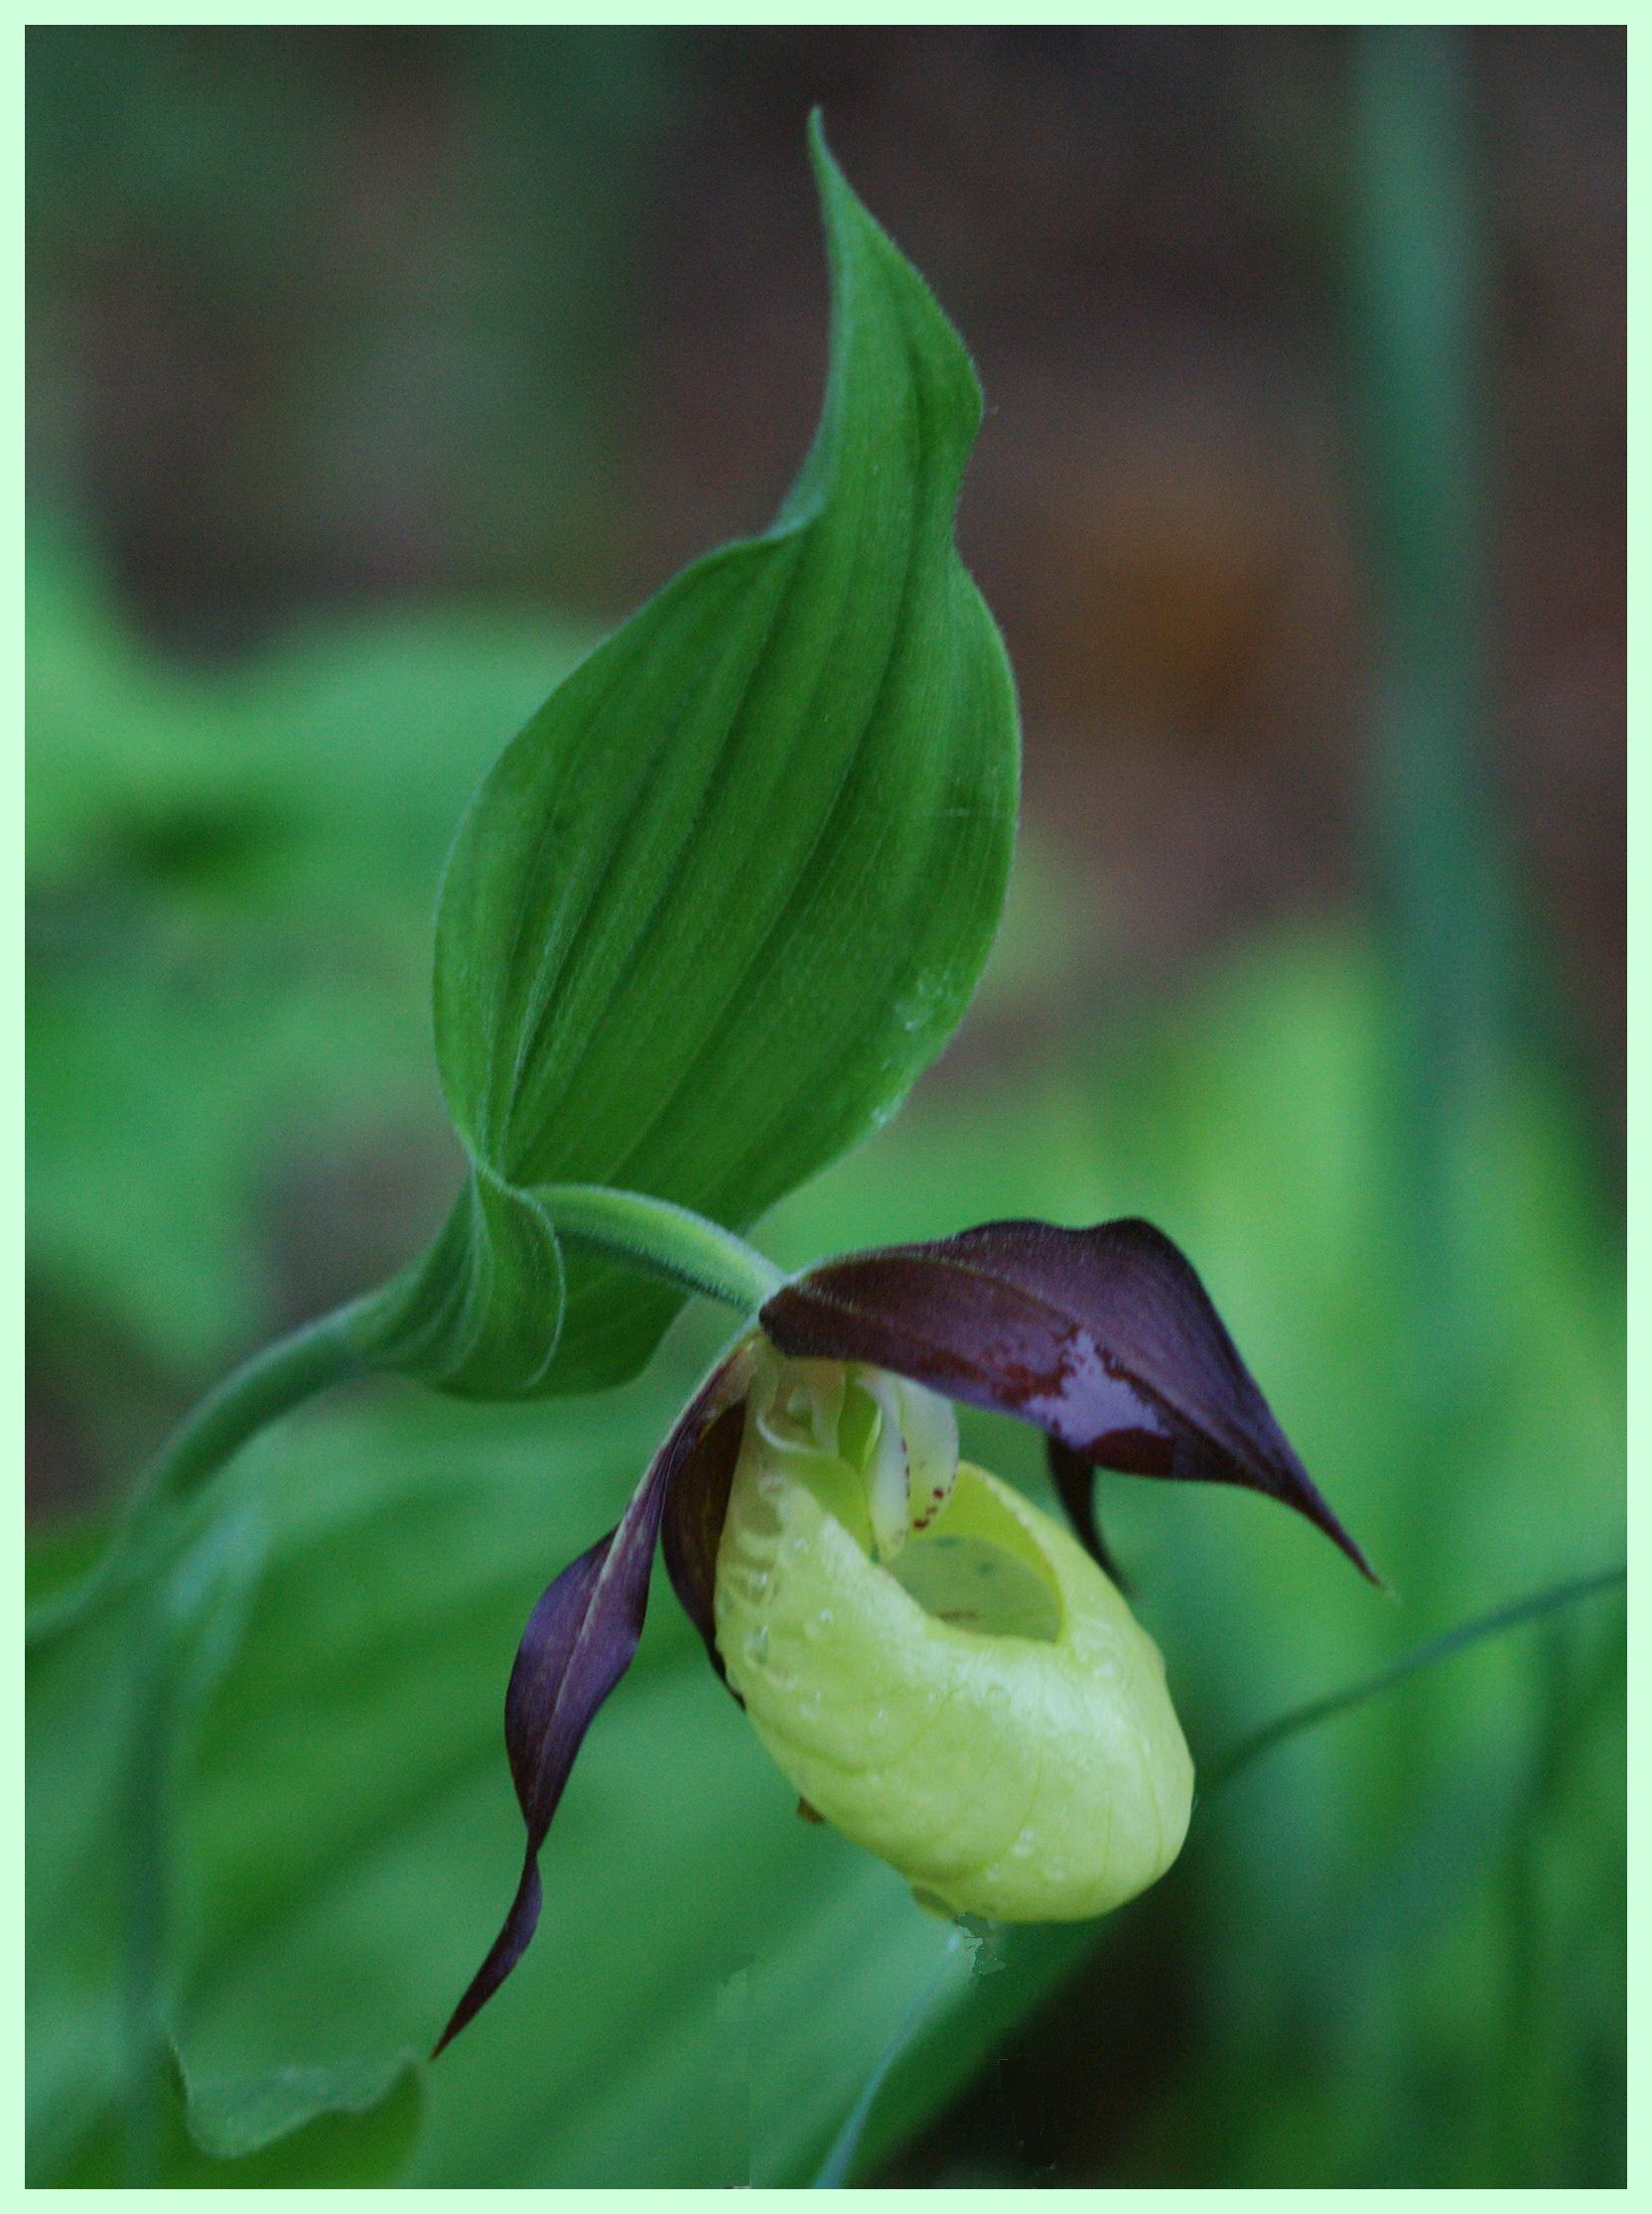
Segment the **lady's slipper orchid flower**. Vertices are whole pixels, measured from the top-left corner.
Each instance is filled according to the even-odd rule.
[[[902,1870],[923,1898],[951,1911],[1022,1920],[1084,1919],[1120,1903],[1160,1875],[1178,1852],[1191,1806],[1192,1771],[1157,1651],[1101,1569],[1056,1523],[985,1471],[958,1461],[950,1403],[877,1369],[759,1355],[717,1562],[714,1598],[717,1649],[762,1742],[811,1809]]]
[[[618,1527],[554,1581],[529,1618],[506,1697],[506,1743],[528,1838],[522,1878],[502,1931],[442,2036],[445,2045],[499,1987],[530,1941],[542,1899],[537,1858],[586,1729],[635,1653],[656,1542],[713,1661],[807,1807],[902,1870],[928,1904],[1008,1920],[1076,1920],[1108,1911],[1158,1878],[1178,1853],[1191,1806],[1192,1766],[1166,1686],[1162,1659],[1109,1579],[1087,1496],[1093,1468],[1238,1483],[1297,1507],[1376,1581],[1284,1437],[1188,1261],[1149,1223],[1123,1219],[1078,1231],[1019,1220],[828,1262],[782,1285],[703,1384],[650,1464]],[[959,1460],[951,1399],[1018,1415],[1045,1431],[1057,1488],[1084,1544],[992,1475]]]

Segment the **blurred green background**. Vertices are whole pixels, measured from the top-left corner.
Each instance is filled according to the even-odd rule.
[[[783,1262],[1007,1215],[1149,1214],[1187,1247],[1313,1474],[1396,1590],[1374,1597],[1313,1533],[1250,1496],[1106,1478],[1102,1506],[1199,1758],[1477,1611],[1623,1557],[1622,942],[1624,42],[1621,32],[33,30],[29,35],[30,1496],[41,1585],[68,1574],[167,1424],[240,1351],[382,1277],[430,1234],[456,1176],[428,1050],[428,940],[438,868],[471,783],[577,654],[696,550],[766,521],[808,440],[824,359],[825,283],[801,128],[816,101],[856,188],[924,271],[976,353],[990,401],[959,537],[1010,640],[1027,721],[1025,836],[1003,938],[967,1027],[895,1125],[777,1212],[758,1239]],[[164,2170],[175,2181],[690,2184],[807,2180],[945,1943],[883,1866],[803,1823],[662,1588],[634,1670],[593,1730],[546,1856],[546,1921],[525,1969],[436,2070],[414,2065],[494,1931],[519,1848],[498,1718],[515,1637],[542,1583],[606,1528],[719,1329],[691,1314],[638,1384],[603,1400],[491,1412],[378,1386],[297,1418],[247,1452],[162,1607],[184,1668],[166,1991],[183,2070]],[[943,2184],[1527,2185],[1624,2180],[1623,1605],[1609,1593],[1483,1647],[1283,1749],[1199,1805],[1183,1861],[1150,1895],[1093,1929],[1013,1933],[944,1985],[875,2105],[854,2180]],[[31,1661],[31,2169],[37,2182],[120,2180],[131,1617],[116,1610]],[[965,1444],[1039,1493],[1035,1439],[981,1417]]]

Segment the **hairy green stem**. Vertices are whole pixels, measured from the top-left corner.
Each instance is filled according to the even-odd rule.
[[[364,1373],[365,1363],[350,1327],[363,1302],[341,1308],[260,1350],[211,1389],[169,1437],[130,1495],[107,1546],[90,1572],[72,1587],[31,1610],[28,1627],[31,1640],[63,1631],[106,1597],[128,1589],[164,1560],[178,1531],[178,1510],[255,1434],[278,1417],[330,1387]]]
[[[535,1187],[533,1194],[561,1237],[587,1244],[692,1291],[720,1300],[749,1314],[756,1313],[784,1281],[783,1273],[744,1240],[712,1221],[674,1203],[643,1194],[599,1185],[559,1184]]]
[[[179,1510],[257,1431],[306,1400],[370,1368],[356,1325],[372,1310],[370,1299],[344,1306],[256,1353],[206,1394],[163,1446],[128,1498],[112,1536],[95,1566],[80,1582],[30,1610],[30,1639],[52,1636],[73,1624],[104,1599],[129,1589],[166,1559],[179,1533]],[[681,1206],[642,1194],[591,1185],[551,1185],[533,1193],[561,1237],[597,1248],[623,1262],[753,1315],[783,1282],[783,1273],[737,1235]]]

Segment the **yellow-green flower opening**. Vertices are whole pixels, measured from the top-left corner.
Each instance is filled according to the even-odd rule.
[[[927,1902],[1001,1920],[1076,1920],[1105,1913],[1153,1883],[1175,1860],[1188,1826],[1194,1774],[1157,1649],[1095,1561],[1049,1517],[986,1471],[958,1460],[950,1407],[934,1393],[879,1370],[824,1361],[785,1361],[765,1350],[753,1389],[716,1566],[717,1648],[757,1734],[791,1784],[824,1819],[897,1868]]]

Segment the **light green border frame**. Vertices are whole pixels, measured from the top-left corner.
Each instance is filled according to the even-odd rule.
[[[1337,26],[1371,23],[1569,27],[1629,25],[1628,12],[1532,5],[1530,0],[1504,0],[1504,4],[1435,9],[1401,6],[1345,11],[1300,8],[1286,10],[1048,7],[1030,20],[1054,25]],[[485,10],[485,22],[504,25],[613,24],[936,26],[1022,21],[1003,7],[915,5],[887,9],[839,0],[837,5],[673,9],[589,3],[562,11],[502,4]],[[1629,870],[1628,1195],[1630,1374],[1644,1375],[1636,1353],[1652,1351],[1647,1345],[1640,1260],[1647,1242],[1649,1199],[1635,1142],[1646,1096],[1647,1041],[1637,1017],[1652,906],[1652,871]],[[452,7],[362,5],[326,7],[241,6],[105,9],[30,7],[21,27],[75,24],[444,25],[456,20]],[[11,598],[12,699],[21,700],[23,663],[22,440],[10,446],[15,491],[9,567],[17,580]],[[1629,135],[1628,203],[1631,216],[1627,332],[1631,368],[1642,318],[1635,221],[1645,207],[1643,142],[1633,127]],[[4,1849],[14,1905],[4,1952],[9,1990],[20,1995],[23,1987],[22,1837],[15,1823]],[[23,2163],[23,2068],[21,2005],[14,1999],[11,2016],[17,2056],[3,2171],[20,2180]],[[1639,542],[1637,520],[1646,489],[1645,436],[1633,409],[1628,428],[1630,553]],[[1633,1552],[1646,1422],[1642,1391],[1630,1393],[1629,1536]],[[22,1154],[22,963],[19,957],[6,971],[5,993],[18,1061],[18,1086],[12,1097]],[[13,1277],[10,1374],[15,1436],[23,1429],[22,1286],[20,1274]],[[23,202],[24,113],[22,38],[16,40],[11,139],[17,209]],[[1643,775],[1637,749],[1628,747],[1628,821],[1631,864],[1644,858]],[[555,2194],[560,2202],[578,2199],[596,2211],[683,2194],[620,2189]],[[1631,1993],[1637,1992],[1645,1954],[1645,1911],[1634,1888],[1628,1901]],[[1652,125],[1637,38],[1629,36],[1629,119]],[[13,790],[17,829],[10,836],[19,903],[24,875],[21,717]],[[14,1746],[11,1774],[22,1774],[23,1705],[20,1662],[5,1734]],[[1144,2210],[1203,2194],[1129,2190],[1107,2194],[1113,2206],[1128,2200]],[[995,2189],[970,2193],[971,2207],[1041,2201],[1040,2192]],[[16,395],[15,421],[21,423],[24,385],[21,315],[11,352],[11,378]],[[22,220],[14,220],[7,233],[15,275],[10,297],[23,299]],[[1632,1766],[1629,1802],[1631,1848],[1645,1832]],[[343,2190],[279,2194],[312,2205],[340,2202],[352,2195]],[[15,1253],[22,1252],[24,1216],[21,1173],[14,1181]],[[1638,2113],[1631,2103],[1629,2184],[1640,2171]],[[1633,1693],[1641,1677],[1640,1645],[1631,1606],[1630,1680]],[[1645,601],[1630,563],[1630,634],[1641,635],[1634,610]],[[1631,2083],[1644,2045],[1632,2011],[1629,2051]],[[21,1543],[14,1600],[18,1610],[15,1650],[22,1655]],[[1631,723],[1641,687],[1631,662],[1628,695]],[[199,2205],[202,2194],[161,2192],[150,2197]],[[408,2195],[451,2206],[451,2192],[417,2191]],[[1637,1743],[1638,1696],[1631,1706],[1631,1748]],[[57,2192],[54,2202],[91,2198],[93,2194]],[[885,2190],[869,2194],[886,2206],[898,2195]],[[762,2190],[752,2195],[775,2201],[793,2194]],[[1333,2192],[1308,2192],[1297,2199],[1329,2200]],[[1531,2194],[1495,2193],[1523,2203]],[[1434,2193],[1407,2192],[1413,2201]]]

